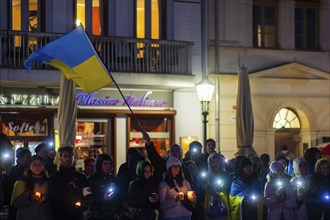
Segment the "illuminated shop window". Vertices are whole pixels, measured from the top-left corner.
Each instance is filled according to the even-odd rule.
[[[78,152],[79,157],[81,158],[94,157],[99,154],[103,153],[107,153],[108,139],[107,141],[108,133],[107,127],[108,125],[107,120],[85,119],[79,119],[77,123],[76,132],[76,136],[75,145]]]
[[[95,35],[101,35],[100,13],[100,0],[93,0],[92,3],[92,34]],[[85,27],[86,20],[85,15],[85,0],[77,0],[76,14],[77,14],[76,20],[76,24],[79,25],[80,23]]]
[[[172,117],[152,117],[144,118],[140,116],[139,121],[144,131],[146,131],[150,136],[155,146],[156,150],[161,157],[166,157],[166,152],[170,146],[170,134],[172,131]],[[139,124],[132,118],[131,123],[129,141],[130,139],[129,147],[145,148],[145,141],[142,137],[141,130]]]
[[[287,108],[282,108],[276,115],[274,120],[273,123],[273,128],[279,129],[282,128],[300,128],[300,123],[299,119],[295,113],[291,110]]]

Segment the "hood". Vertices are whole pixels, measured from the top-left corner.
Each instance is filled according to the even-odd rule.
[[[172,156],[171,153],[173,147],[178,147],[178,148],[180,152],[180,158],[178,158],[182,164],[183,160],[181,159],[183,158],[183,154],[182,147],[181,146],[177,144],[173,144],[172,146],[171,144],[170,151],[170,156]]]
[[[96,163],[96,170],[94,170],[98,173],[102,173],[102,162],[106,160],[110,161],[112,165],[112,161],[113,161],[110,155],[106,154],[99,154],[98,156],[97,154]]]
[[[299,166],[302,162],[306,163],[307,166],[307,162],[302,156],[301,158],[297,158],[293,160],[293,168],[295,176],[300,176],[301,174]]]
[[[139,178],[144,179],[144,170],[147,165],[149,165],[151,168],[151,164],[147,161],[146,160],[142,160],[140,161],[139,161],[136,167],[136,174]]]

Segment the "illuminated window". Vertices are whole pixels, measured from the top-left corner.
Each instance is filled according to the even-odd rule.
[[[300,128],[300,123],[299,119],[295,113],[291,110],[287,108],[282,108],[276,115],[274,120],[273,123],[273,128],[279,129],[282,128]]]
[[[100,12],[100,0],[93,0],[92,3],[92,34],[95,35],[101,35]],[[77,0],[76,15],[77,13],[76,22],[77,27],[80,23],[85,27],[86,20],[85,13],[86,8],[85,1],[86,0]]]
[[[136,3],[136,37],[139,38],[145,38],[145,1],[143,0],[137,0]]]
[[[76,24],[77,26],[81,24],[85,27],[85,0],[77,0],[77,6],[76,8],[77,10],[76,15],[77,13]]]
[[[159,39],[159,11],[158,0],[152,0],[152,6],[151,23],[151,32],[152,30],[151,37],[153,39]]]
[[[93,0],[92,5],[92,34],[95,35],[101,35],[101,31],[100,18],[100,4],[99,0]]]
[[[139,38],[144,38],[146,37],[145,30],[145,9],[146,11],[145,4],[145,0],[136,0],[136,37]],[[160,15],[159,10],[159,0],[152,0],[151,3],[151,30],[151,38],[154,39],[159,39],[159,26],[160,18],[159,20]]]
[[[259,5],[259,4],[253,6],[253,46],[257,48],[259,47],[268,48],[273,48],[277,46],[277,18],[276,13],[277,15],[277,9],[275,6],[271,5]]]
[[[30,0],[29,5],[29,31],[38,31],[38,1],[36,0]]]
[[[21,0],[16,0],[18,1],[12,1],[12,29],[15,30],[21,30]]]

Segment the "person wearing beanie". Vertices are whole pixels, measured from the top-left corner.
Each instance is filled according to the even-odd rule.
[[[146,149],[148,153],[148,155],[152,165],[154,168],[156,175],[162,176],[167,170],[166,167],[166,162],[170,156],[175,157],[181,162],[181,164],[183,165],[183,155],[182,149],[180,145],[176,144],[171,145],[170,149],[169,150],[169,157],[164,159],[158,153],[150,137],[147,133],[143,131],[142,133],[143,137],[146,141]],[[192,183],[192,177],[189,171],[186,167],[182,166],[183,176],[184,174],[185,179],[190,183]]]
[[[101,220],[106,219],[111,220],[115,218],[119,211],[120,203],[119,183],[116,177],[112,174],[113,168],[113,161],[111,156],[107,154],[99,154],[96,158],[96,166],[95,173],[91,175],[88,179],[89,184],[91,188],[91,191],[93,196],[93,200],[92,205],[89,211],[93,213],[94,219]]]
[[[310,176],[308,173],[308,165],[306,160],[302,157],[301,158],[297,158],[293,160],[293,167],[295,176],[290,180],[291,183],[295,191],[297,200],[297,219],[302,220],[308,220],[307,207],[307,203],[309,199],[309,193],[308,193],[310,189]]]
[[[52,217],[50,209],[50,205],[48,199],[48,178],[44,169],[43,158],[37,155],[31,156],[30,162],[29,169],[27,169],[24,175],[21,179],[17,180],[14,186],[12,197],[12,205],[17,208],[16,220],[35,219],[52,220]]]
[[[64,146],[59,148],[58,152],[60,157],[60,166],[58,171],[50,177],[49,182],[49,199],[54,219],[59,220],[81,220],[83,217],[83,213],[90,205],[92,194],[85,175],[75,170],[75,168],[73,164],[74,160],[74,151],[73,147],[69,146]]]
[[[268,213],[267,218],[268,220],[291,219],[296,219],[296,199],[295,192],[292,185],[289,180],[285,176],[284,170],[285,169],[282,163],[278,161],[273,161],[270,165],[270,172],[268,181],[265,186],[264,195],[264,202],[268,209]]]
[[[56,172],[57,172],[57,167],[53,162],[53,158],[50,157],[53,153],[50,149],[48,145],[45,143],[40,143],[40,144],[36,146],[35,151],[36,154],[42,157],[45,162],[44,161],[45,167],[45,169],[50,177],[52,175]]]
[[[127,201],[129,206],[138,211],[136,216],[134,216],[134,219],[149,220],[156,220],[156,214],[155,210],[159,209],[160,202],[159,204],[159,199],[157,191],[157,186],[152,177],[152,168],[151,164],[147,161],[141,161],[137,164],[136,171],[136,175],[137,175],[136,179],[131,182],[129,186],[127,197]]]
[[[262,186],[260,181],[257,175],[253,170],[253,165],[250,159],[245,157],[240,160],[238,169],[233,179],[231,186],[229,198],[230,203],[231,217],[235,219],[249,220],[248,219],[262,220],[263,216],[262,212],[263,210],[262,202],[263,200],[263,195]]]
[[[182,172],[182,168],[181,161],[177,158],[173,156],[169,156],[166,162],[166,166],[167,170],[164,180],[159,184],[158,190],[160,202],[160,208],[162,211],[164,219],[176,219],[181,218],[179,219],[187,220],[191,219],[191,213],[192,215],[191,208],[192,202],[187,197],[187,192],[191,191],[191,187],[188,181],[184,177]]]

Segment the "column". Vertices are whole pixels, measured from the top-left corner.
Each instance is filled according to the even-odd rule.
[[[127,126],[127,117],[125,116],[117,116],[115,119],[115,144],[114,161],[116,169],[116,174],[119,168],[122,163],[126,162],[127,144],[127,138],[126,133],[127,129],[126,124]]]

